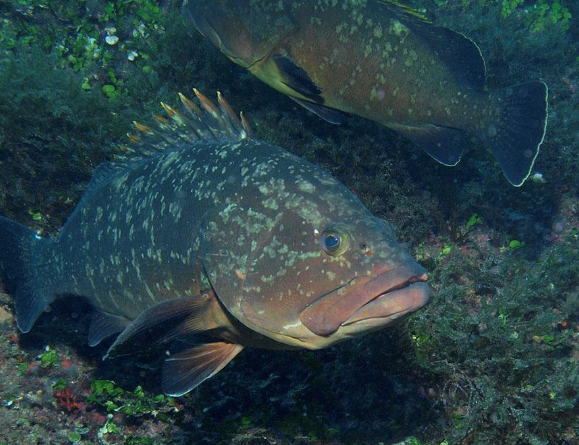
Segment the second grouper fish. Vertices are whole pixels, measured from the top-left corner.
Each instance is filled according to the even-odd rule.
[[[87,191],[57,237],[49,240],[10,220],[0,217],[0,277],[6,291],[14,296],[18,328],[27,333],[43,311],[55,298],[68,294],[85,297],[95,310],[89,330],[89,344],[95,345],[110,335],[121,333],[108,352],[110,356],[128,354],[162,346],[168,355],[163,368],[163,390],[170,395],[183,395],[219,371],[246,346],[279,349],[318,349],[379,329],[428,303],[429,293],[425,272],[396,240],[391,224],[372,215],[353,193],[326,172],[281,148],[249,138],[246,120],[238,120],[220,95],[219,107],[196,91],[204,111],[181,94],[184,113],[164,105],[169,118],[157,117],[158,130],[136,123],[140,136],[132,136],[137,146],[127,159],[98,167]]]
[[[488,92],[484,90],[485,64],[478,46],[464,35],[430,23],[411,10],[393,1],[377,0],[188,0],[183,10],[187,19],[225,55],[266,83],[330,122],[340,123],[343,111],[373,120],[402,134],[423,148],[432,158],[445,165],[457,165],[472,133],[488,144],[509,182],[519,187],[529,176],[545,134],[547,117],[547,86],[543,82],[533,81]]]

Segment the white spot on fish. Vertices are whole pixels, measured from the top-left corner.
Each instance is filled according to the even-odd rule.
[[[299,190],[308,193],[314,193],[316,189],[314,185],[307,181],[301,180],[298,185]]]

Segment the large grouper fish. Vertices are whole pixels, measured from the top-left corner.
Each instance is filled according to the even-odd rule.
[[[186,18],[225,55],[261,80],[330,122],[341,123],[344,112],[373,120],[402,134],[420,146],[438,162],[451,166],[458,163],[471,135],[476,135],[490,148],[508,180],[519,187],[530,174],[546,131],[548,90],[545,82],[533,81],[485,92],[485,63],[477,45],[462,34],[432,24],[412,10],[393,1],[373,0],[188,0],[183,9]]]
[[[372,215],[353,193],[323,170],[276,146],[253,139],[244,118],[239,120],[219,94],[219,106],[195,90],[201,106],[181,95],[182,112],[163,104],[167,117],[158,116],[156,129],[138,123],[131,154],[97,169],[84,196],[56,238],[43,238],[14,221],[0,217],[0,277],[6,292],[14,296],[18,329],[27,333],[44,310],[54,299],[67,295],[83,297],[95,308],[89,331],[89,345],[96,345],[109,336],[120,333],[107,355],[115,356],[159,350],[168,355],[163,366],[162,386],[165,394],[182,395],[218,372],[246,346],[270,349],[321,348],[380,329],[425,305],[429,298],[426,272],[396,240],[392,225]]]

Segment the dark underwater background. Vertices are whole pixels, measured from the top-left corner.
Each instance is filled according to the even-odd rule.
[[[566,0],[413,0],[406,3],[424,13],[437,24],[465,34],[478,43],[486,60],[490,90],[534,79],[545,81],[550,87],[548,133],[534,168],[544,181],[528,181],[518,189],[508,184],[489,152],[475,139],[456,168],[442,166],[406,139],[377,124],[353,117],[343,126],[333,126],[312,115],[226,59],[182,20],[179,1],[123,0],[0,0],[0,213],[47,235],[55,235],[82,195],[96,166],[121,150],[134,119],[151,123],[153,113],[160,113],[159,101],[177,105],[177,91],[192,97],[192,86],[212,97],[218,89],[236,110],[245,112],[257,138],[272,142],[325,168],[356,193],[373,212],[396,225],[399,238],[429,272],[433,296],[429,305],[395,327],[318,352],[277,352],[247,349],[221,372],[185,397],[174,399],[161,395],[159,364],[146,356],[100,361],[109,344],[90,349],[85,343],[91,311],[79,300],[56,302],[28,334],[17,333],[10,296],[0,293],[0,444],[334,444],[513,444],[550,445],[579,444],[579,2]]]

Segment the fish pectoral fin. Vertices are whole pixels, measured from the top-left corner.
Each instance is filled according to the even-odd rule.
[[[282,83],[300,95],[318,103],[323,103],[323,98],[319,95],[322,93],[322,89],[317,86],[306,71],[295,63],[290,57],[281,55],[273,55],[272,58],[274,61],[280,74]]]
[[[291,99],[303,107],[317,115],[326,121],[333,124],[341,124],[345,121],[345,117],[344,113],[334,109],[329,108],[319,104],[306,101],[295,97],[289,96]]]
[[[244,347],[237,344],[222,342],[215,342],[197,345],[170,356],[164,363],[162,373],[162,384],[163,392],[170,396],[180,396],[190,391],[207,379],[216,374],[226,366]]]
[[[108,351],[105,358],[144,352],[174,338],[191,334],[197,334],[220,327],[214,325],[213,311],[218,303],[212,293],[202,296],[179,298],[158,303],[143,312],[124,329]]]
[[[468,144],[469,135],[461,130],[433,125],[426,125],[413,127],[397,124],[387,125],[394,130],[400,133],[421,147],[428,154],[437,161],[447,166],[455,166],[460,160],[464,149]]]
[[[105,338],[123,331],[130,322],[130,320],[124,317],[115,315],[97,310],[94,310],[89,328],[88,341],[89,346],[93,347],[99,344]]]

